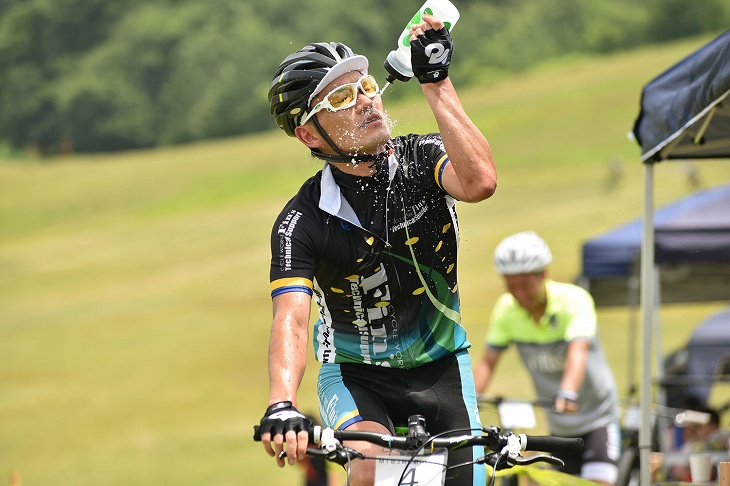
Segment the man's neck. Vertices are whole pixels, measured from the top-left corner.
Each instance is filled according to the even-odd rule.
[[[547,309],[547,291],[545,281],[544,279],[538,296],[538,297],[534,306],[528,311],[536,323],[539,323],[541,319],[544,315]]]
[[[536,323],[539,323],[541,319],[544,315],[546,311],[547,307],[547,303],[546,302],[542,303],[539,303],[530,310],[529,312],[531,316]]]
[[[332,166],[347,174],[358,176],[368,177],[374,175],[377,171],[376,161],[359,162],[336,163],[330,162]]]

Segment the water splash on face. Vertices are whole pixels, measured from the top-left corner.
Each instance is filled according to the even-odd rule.
[[[353,147],[354,152],[352,153],[353,157],[358,155],[360,150],[362,147],[362,142],[357,135],[357,130],[340,126],[337,127],[333,137],[335,142],[341,149],[347,147]],[[355,164],[357,163],[354,159],[351,162]]]
[[[383,119],[384,123],[388,126],[388,132],[392,134],[396,126],[396,122],[392,119],[388,113],[383,113]]]
[[[377,136],[388,137],[381,140],[373,137],[372,132],[367,131],[366,126],[353,125],[352,123],[344,123],[337,125],[332,134],[335,143],[339,146],[350,147],[357,152],[363,153],[362,150],[367,147],[369,149],[374,149],[374,145],[378,144],[385,145],[389,140],[395,125],[391,118],[385,110],[377,109],[371,107],[361,114],[363,121],[373,113],[377,114],[380,118],[382,122],[387,128],[387,135],[383,134]]]

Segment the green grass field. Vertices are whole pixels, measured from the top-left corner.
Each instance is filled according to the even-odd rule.
[[[174,148],[109,155],[72,156],[44,162],[6,161],[0,167],[0,474],[20,473],[24,485],[216,485],[299,484],[297,470],[279,470],[250,437],[268,401],[266,358],[271,311],[268,285],[269,231],[274,217],[304,179],[320,168],[299,144],[275,130],[264,134]],[[492,144],[499,170],[499,188],[494,198],[476,205],[459,204],[462,233],[460,284],[464,322],[473,343],[481,344],[490,307],[502,288],[491,267],[491,253],[498,240],[512,232],[532,228],[546,238],[554,252],[553,278],[570,281],[580,272],[580,247],[585,239],[641,215],[643,175],[638,146],[625,137],[637,115],[642,85],[710,38],[701,39],[599,59],[570,59],[492,85],[461,90],[462,102]],[[631,375],[627,369],[628,311],[624,308],[599,309],[602,339],[623,394]],[[685,342],[695,324],[727,303],[714,303],[663,307],[662,347],[668,351]],[[430,114],[415,85],[389,88],[409,90],[406,101],[387,106],[399,133],[436,129]],[[656,204],[660,205],[690,193],[687,161],[658,164],[656,171]],[[501,364],[492,393],[531,398],[533,392],[513,352]],[[695,164],[704,187],[730,182],[728,161],[708,161]],[[316,365],[312,362],[300,392],[301,409],[315,411],[314,384]],[[620,180],[611,182],[611,166],[622,167]]]

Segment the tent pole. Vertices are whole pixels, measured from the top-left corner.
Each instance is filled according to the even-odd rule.
[[[642,352],[640,408],[641,416],[639,435],[640,467],[640,486],[651,486],[651,479],[649,470],[651,447],[651,395],[652,389],[651,374],[652,352],[652,322],[654,311],[654,244],[653,209],[654,193],[654,167],[653,162],[646,162],[644,174],[644,205],[643,228],[641,252],[641,283],[640,302],[642,313],[642,331],[641,336]]]
[[[662,291],[661,286],[661,271],[658,265],[654,265],[654,295],[655,293],[653,316],[653,330],[652,338],[654,341],[654,346],[653,350],[655,359],[655,366],[656,374],[653,383],[661,383],[664,376],[664,356],[662,348],[661,320],[660,309],[662,299],[661,296]],[[670,422],[666,417],[655,416],[655,429],[660,432],[657,438],[659,452],[664,452],[668,451],[668,445],[665,440],[666,435],[662,433]],[[660,406],[667,407],[665,388],[659,385],[657,392],[657,396],[656,403]]]
[[[701,145],[703,141],[704,135],[717,109],[717,104],[708,112],[706,117],[702,124],[693,138],[693,143],[696,145]]]
[[[629,316],[629,332],[628,349],[629,353],[628,362],[628,398],[634,399],[637,392],[636,367],[637,351],[637,314],[639,303],[639,292],[640,288],[638,275],[636,275],[636,267],[632,266],[631,274],[628,280],[628,294]]]

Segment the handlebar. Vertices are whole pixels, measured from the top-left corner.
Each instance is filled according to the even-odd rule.
[[[538,462],[545,462],[561,467],[565,464],[557,457],[539,454],[523,458],[519,453],[526,450],[550,453],[580,453],[585,446],[581,438],[567,438],[552,436],[533,436],[524,434],[516,435],[512,433],[502,434],[498,427],[486,427],[481,429],[479,434],[465,433],[458,431],[431,436],[425,432],[424,421],[421,416],[412,416],[409,420],[409,433],[404,436],[365,431],[335,430],[318,426],[311,427],[309,431],[309,442],[318,447],[308,449],[308,454],[325,456],[329,460],[342,464],[353,457],[364,457],[359,453],[342,445],[343,441],[365,441],[387,448],[405,451],[415,451],[441,449],[453,450],[474,446],[482,446],[493,452],[481,458],[478,462],[488,464],[494,467],[499,463],[504,467],[511,467],[515,465],[526,465]],[[259,426],[254,425],[254,440],[261,441]]]
[[[535,400],[510,398],[501,396],[489,396],[479,395],[477,398],[478,404],[486,404],[498,406],[504,403],[511,403],[526,404],[546,409],[548,411],[552,411],[554,406],[554,402]]]
[[[577,453],[583,450],[583,440],[578,438],[567,438],[552,436],[534,436],[523,434],[516,436],[512,434],[502,435],[496,427],[482,428],[482,434],[478,435],[467,434],[439,437],[426,437],[421,440],[433,448],[444,448],[451,450],[478,445],[484,446],[493,451],[498,451],[507,445],[510,437],[518,437],[521,452],[527,450],[555,453]],[[385,447],[401,450],[407,450],[416,449],[424,445],[416,443],[411,436],[396,436],[364,431],[331,430],[333,438],[340,441],[361,440]],[[317,444],[329,433],[326,429],[316,426],[310,435],[310,443]]]

